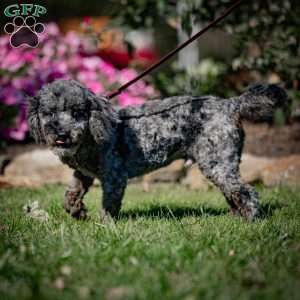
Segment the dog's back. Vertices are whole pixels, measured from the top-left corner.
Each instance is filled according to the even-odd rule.
[[[162,100],[157,100],[149,101],[140,106],[134,107],[127,107],[120,110],[119,115],[122,122],[122,138],[126,151],[126,162],[128,166],[129,177],[140,175],[163,166],[178,158],[183,158],[187,155],[185,151],[193,140],[201,131],[201,115],[200,111],[203,104],[209,97],[200,97],[183,96],[169,98]]]

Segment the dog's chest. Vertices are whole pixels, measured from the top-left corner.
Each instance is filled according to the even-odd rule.
[[[93,155],[93,151],[91,150],[83,153],[81,152],[80,151],[73,156],[71,157],[64,157],[60,158],[62,162],[66,164],[73,169],[78,170],[83,174],[86,176],[94,178],[99,176],[99,169],[98,156]]]

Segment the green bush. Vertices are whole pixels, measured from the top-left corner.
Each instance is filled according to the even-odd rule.
[[[217,27],[233,36],[235,43],[235,55],[230,65],[227,65],[226,74],[241,71],[255,71],[259,73],[261,80],[282,84],[287,88],[292,99],[290,110],[293,110],[300,105],[299,91],[300,87],[300,77],[299,73],[300,63],[299,57],[300,53],[300,18],[300,7],[297,0],[267,0],[265,1],[254,1],[242,3],[235,12]],[[197,0],[180,0],[183,5],[180,16],[177,16],[176,1],[150,0],[124,0],[120,2],[121,8],[113,16],[117,17],[120,23],[133,28],[150,27],[158,21],[164,20],[166,24],[171,17],[179,17],[182,27],[190,34],[192,27],[191,19],[204,25],[220,15],[231,5],[232,0],[213,0],[209,1]],[[167,92],[174,93],[176,87],[163,86],[160,82],[167,82],[166,75],[174,74],[174,67],[167,72],[158,76],[157,84],[163,93]],[[192,82],[186,83],[187,77],[179,72],[175,75],[180,77],[174,80],[179,91],[183,84],[186,88],[194,84]],[[221,80],[212,81],[218,78],[213,78],[209,85],[205,87],[201,81],[198,85],[201,91],[212,91],[208,87],[214,88]]]
[[[220,62],[216,62],[211,59],[204,59],[198,65],[193,68],[188,72],[179,68],[175,62],[167,71],[159,72],[153,76],[154,85],[160,90],[162,96],[171,96],[186,93],[195,96],[209,94],[213,92],[221,95],[226,96],[226,92],[222,88],[221,81],[224,75],[226,68],[224,64]]]

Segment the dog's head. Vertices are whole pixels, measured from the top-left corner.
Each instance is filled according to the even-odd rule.
[[[90,134],[96,143],[101,144],[108,143],[117,124],[117,118],[111,105],[105,98],[97,97],[90,91],[74,80],[59,80],[47,85],[34,97],[29,99],[28,121],[31,133],[38,143],[44,143],[53,148],[54,152],[60,156],[70,156],[74,155],[85,140],[85,135]]]

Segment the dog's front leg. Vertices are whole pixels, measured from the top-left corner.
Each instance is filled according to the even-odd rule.
[[[120,174],[115,173],[114,175],[108,176],[106,178],[102,178],[101,182],[102,182],[103,195],[102,202],[102,206],[101,217],[104,218],[109,217],[118,218],[121,207],[122,200],[127,183],[127,177]]]
[[[93,178],[85,176],[79,170],[74,170],[73,177],[65,193],[64,203],[64,207],[67,212],[71,214],[71,216],[77,219],[85,219],[87,215],[87,210],[83,202],[83,198],[86,193],[93,182]]]

